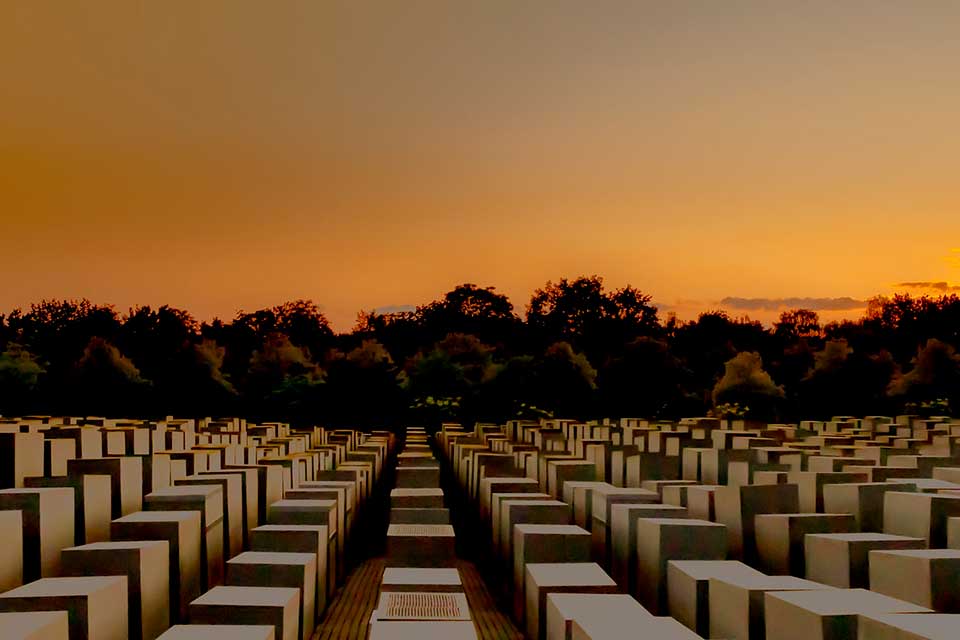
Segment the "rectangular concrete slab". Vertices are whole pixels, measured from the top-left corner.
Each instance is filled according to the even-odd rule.
[[[957,630],[960,626],[960,614],[859,614],[857,640],[956,640]]]
[[[378,621],[370,626],[370,640],[477,640],[477,634],[473,623],[469,621],[431,621],[427,622],[405,621]]]
[[[617,620],[595,616],[587,616],[572,622],[571,636],[572,640],[620,640],[623,636],[623,628]],[[700,636],[685,627],[677,621],[668,617],[652,617],[643,624],[643,632],[645,637],[660,640],[702,640]]]
[[[78,577],[97,575],[121,575],[127,577],[127,596],[129,635],[131,640],[155,640],[170,624],[170,544],[166,540],[147,541],[121,541],[94,543],[65,549],[62,553],[62,575]]]
[[[123,640],[128,637],[127,600],[127,578],[123,576],[103,577],[70,577],[44,578],[7,592],[0,594],[0,612],[43,611],[68,611],[69,638],[96,638],[100,640]]]
[[[170,612],[172,621],[186,621],[189,603],[201,593],[201,516],[199,511],[145,511],[135,513],[116,520],[111,524],[111,538],[116,541],[164,540],[168,542],[170,595]]]
[[[459,571],[455,568],[412,568],[386,567],[381,580],[381,591],[414,591],[437,592],[463,592],[463,586]]]
[[[23,584],[23,536],[24,532],[23,527],[22,512],[18,510],[0,511],[0,538],[6,542],[0,548],[0,592],[9,590]]]
[[[875,483],[859,483],[827,484],[823,486],[823,497],[824,511],[830,513],[849,513],[854,515],[859,530],[866,532],[883,532],[884,512],[884,494],[891,491],[900,491],[915,492],[915,487],[909,484],[873,482]]]
[[[617,585],[597,563],[531,563],[526,566],[525,586],[526,598],[525,626],[528,640],[545,640],[546,598],[549,593],[617,593]]]
[[[605,567],[609,567],[609,560],[611,540],[611,510],[613,504],[632,503],[659,503],[660,499],[657,493],[646,489],[617,487],[605,484],[593,488],[591,492],[592,501],[591,512],[592,516],[591,531],[593,538],[594,557]]]
[[[190,624],[192,625],[178,625],[171,627],[158,640],[275,640],[275,631],[273,626],[265,625],[234,625],[230,624],[216,625]]]
[[[638,629],[648,624],[653,616],[647,611],[631,596],[623,594],[551,593],[547,595],[546,608],[546,640],[570,640],[572,636],[572,625],[574,621],[589,617],[598,616],[617,621],[623,629]]]
[[[762,640],[766,638],[764,609],[765,605],[764,594],[768,592],[791,591],[804,591],[834,588],[805,580],[789,576],[766,576],[736,575],[709,579],[709,596],[710,637],[734,640]]]
[[[443,508],[391,508],[390,513],[390,523],[395,524],[450,524],[450,518],[449,509]]]
[[[570,524],[572,517],[570,507],[565,503],[554,500],[508,500],[501,501],[500,536],[500,557],[508,568],[512,563],[513,528],[519,524]]]
[[[455,535],[452,525],[406,525],[390,524],[387,533],[387,566],[396,567],[455,567]]]
[[[690,517],[697,519],[712,521],[716,521],[715,498],[715,491],[719,485],[696,485],[687,487],[687,507]]]
[[[0,510],[13,510],[21,513],[23,531],[22,540],[23,582],[27,583],[43,577],[53,577],[59,574],[61,549],[74,545],[75,535],[75,497],[73,488],[33,488],[29,489],[0,489]]]
[[[202,588],[208,589],[221,584],[223,580],[224,564],[224,536],[223,532],[224,494],[222,487],[218,485],[184,485],[160,489],[147,495],[144,500],[145,508],[149,511],[181,511],[190,510],[199,512],[201,519],[201,555],[200,576]]]
[[[862,589],[792,592],[770,592],[765,595],[765,616],[766,634],[768,638],[780,640],[845,640],[857,637],[858,615],[865,613],[928,613],[929,609]]]
[[[249,544],[248,532],[259,525],[260,506],[259,501],[259,475],[256,468],[224,468],[217,472],[206,472],[200,475],[211,475],[232,474],[240,476],[242,485],[242,511],[245,515],[246,520],[242,530],[242,544],[245,549]]]
[[[497,558],[501,557],[501,533],[503,529],[501,525],[502,507],[504,501],[515,500],[532,500],[553,501],[552,497],[548,494],[542,493],[514,493],[494,493],[491,497],[491,518],[490,523],[494,554]]]
[[[317,557],[317,584],[315,592],[317,617],[321,616],[326,609],[328,598],[332,596],[336,588],[336,572],[328,567],[329,553],[329,535],[327,527],[322,525],[262,525],[251,532],[251,551],[313,553]]]
[[[598,486],[612,486],[607,482],[574,481],[564,482],[562,501],[572,505],[574,513],[574,523],[589,531],[592,526],[592,493],[594,488]]]
[[[846,533],[857,531],[854,517],[849,514],[827,514],[807,513],[781,514],[758,514],[755,518],[755,531],[758,560],[758,568],[772,575],[792,575],[803,578],[806,570],[805,539],[806,534],[831,533]]]
[[[701,520],[660,518],[642,518],[637,521],[636,541],[637,577],[637,598],[653,615],[665,615],[667,611],[667,568],[669,560],[724,560],[727,556],[727,535],[726,526]]]
[[[690,629],[705,637],[709,637],[709,586],[711,578],[720,579],[742,575],[759,577],[764,575],[743,562],[727,560],[669,560],[667,566],[668,613]]]
[[[316,615],[316,584],[317,555],[313,553],[275,552],[262,552],[253,551],[241,553],[227,562],[226,585],[233,586],[266,587],[288,587],[297,588],[300,592],[299,604],[300,636],[302,640],[309,640],[313,632]]]
[[[243,480],[239,474],[216,474],[208,472],[203,474],[189,476],[175,481],[173,486],[205,484],[220,486],[223,490],[224,508],[223,513],[224,553],[228,558],[242,552],[244,541],[243,531],[247,520],[243,510],[244,501]]]
[[[960,591],[957,586],[960,573],[960,550],[946,549],[915,549],[911,550],[877,550],[869,552],[870,589],[879,593],[927,607],[941,613],[960,613]]]
[[[535,480],[523,477],[494,477],[490,478],[483,478],[480,482],[480,499],[479,512],[482,521],[486,522],[491,516],[492,496],[496,493],[540,493],[539,485]]]
[[[949,517],[960,516],[960,495],[896,492],[887,492],[884,497],[884,533],[924,538],[931,548],[944,548],[947,542],[947,521]]]
[[[112,517],[117,518],[143,509],[143,464],[141,458],[137,456],[123,456],[119,457],[91,458],[81,458],[67,461],[68,476],[79,478],[84,475],[109,475],[111,479]]]
[[[776,484],[771,485],[721,486],[714,491],[714,503],[716,514],[716,521],[727,526],[729,537],[729,551],[732,559],[740,559],[752,564],[757,560],[754,523],[756,515],[770,513],[799,513],[799,495],[797,486],[792,484]]]
[[[856,532],[852,533],[820,534],[809,534],[805,536],[806,579],[839,588],[869,588],[869,572],[868,553],[873,550],[920,549],[927,547],[923,539],[889,534]]]
[[[637,520],[641,518],[687,518],[687,511],[684,507],[655,503],[619,503],[611,506],[610,525],[611,548],[610,553],[610,575],[625,592],[633,594],[637,593],[636,581],[637,577]]]
[[[10,612],[0,613],[0,629],[2,629],[5,640],[69,640],[68,611],[39,611],[37,612]]]
[[[442,489],[436,488],[396,488],[391,491],[390,496],[390,501],[391,507],[402,508],[415,508],[419,507],[434,508],[442,508],[444,495]]]
[[[217,586],[195,600],[190,605],[190,619],[192,623],[214,624],[226,620],[232,623],[258,625],[268,624],[274,627],[277,640],[297,640],[299,627],[298,620],[299,591],[295,588],[273,587]]]
[[[524,615],[525,603],[524,590],[526,565],[530,563],[577,562],[590,562],[591,537],[589,532],[575,525],[557,524],[518,524],[514,526],[513,557],[513,587],[514,618],[522,624]]]

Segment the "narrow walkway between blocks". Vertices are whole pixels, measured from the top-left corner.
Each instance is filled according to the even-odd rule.
[[[500,610],[487,588],[476,567],[473,563],[458,559],[458,566],[475,626],[480,640],[523,640],[523,635],[515,626],[512,620]]]
[[[366,640],[368,636],[368,624],[371,616],[378,603],[381,581],[385,565],[385,558],[372,558],[357,566],[347,579],[346,583],[329,606],[314,635],[312,640]],[[510,619],[498,607],[473,563],[458,559],[457,564],[473,619],[480,640],[522,640],[523,636]]]
[[[338,592],[328,607],[313,636],[313,640],[366,640],[370,617],[377,605],[385,562],[383,558],[372,558],[357,566],[347,578],[345,585]]]

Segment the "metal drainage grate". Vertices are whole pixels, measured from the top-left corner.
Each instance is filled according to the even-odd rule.
[[[422,620],[426,621],[447,620],[470,620],[469,610],[465,596],[457,593],[389,592],[383,594],[378,619],[383,620]]]
[[[453,530],[451,525],[428,525],[406,524],[391,524],[388,529],[388,536],[415,536],[419,537],[434,536],[453,536]]]

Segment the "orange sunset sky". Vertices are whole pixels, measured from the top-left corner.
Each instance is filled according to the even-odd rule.
[[[770,321],[794,297],[831,318],[859,315],[865,298],[898,290],[941,294],[960,285],[960,5],[950,0],[677,1],[387,0],[0,0],[0,313],[45,297],[86,297],[124,310],[134,304],[175,304],[207,320],[303,297],[319,302],[337,330],[349,330],[358,310],[423,304],[462,282],[498,286],[522,313],[532,291],[550,279],[597,273],[613,288],[631,283],[683,318],[716,307]]]

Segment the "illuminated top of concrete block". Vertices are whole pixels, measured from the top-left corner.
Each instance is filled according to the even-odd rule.
[[[285,606],[293,598],[299,599],[299,590],[295,588],[275,587],[217,586],[202,595],[191,603],[197,605],[254,606]]]
[[[15,598],[32,597],[52,597],[81,595],[98,591],[112,586],[118,581],[126,582],[126,576],[93,576],[91,577],[66,577],[44,578],[0,594],[0,597],[11,597]]]
[[[306,553],[249,551],[239,554],[227,562],[227,563],[246,564],[281,565],[305,565],[316,560],[316,554]]]
[[[177,625],[172,627],[160,636],[156,640],[275,640],[275,628],[271,625]]]
[[[880,613],[878,614],[861,614],[860,625],[871,631],[875,629],[887,632],[894,629],[910,634],[902,637],[914,637],[932,640],[955,640],[960,623],[960,614],[942,614]]]
[[[473,623],[469,621],[433,621],[427,622],[405,621],[375,622],[371,627],[370,640],[477,640],[476,630]]]
[[[828,590],[794,591],[769,593],[768,597],[777,598],[818,615],[832,616],[865,613],[931,613],[930,609],[864,589],[835,589]]]
[[[443,496],[443,490],[438,488],[396,488],[391,491],[391,497],[425,496]]]
[[[454,568],[395,568],[389,567],[384,570],[382,584],[387,585],[449,585],[453,586],[462,584],[458,570]]]
[[[10,612],[0,613],[0,626],[3,630],[3,637],[13,640],[47,637],[47,635],[41,636],[36,634],[43,632],[44,634],[55,633],[58,628],[64,633],[62,637],[66,637],[68,626],[67,611],[50,611],[48,612]]]
[[[526,570],[534,579],[537,585],[542,586],[559,585],[564,586],[599,585],[612,586],[616,584],[608,574],[596,563],[532,563],[526,565]]]

